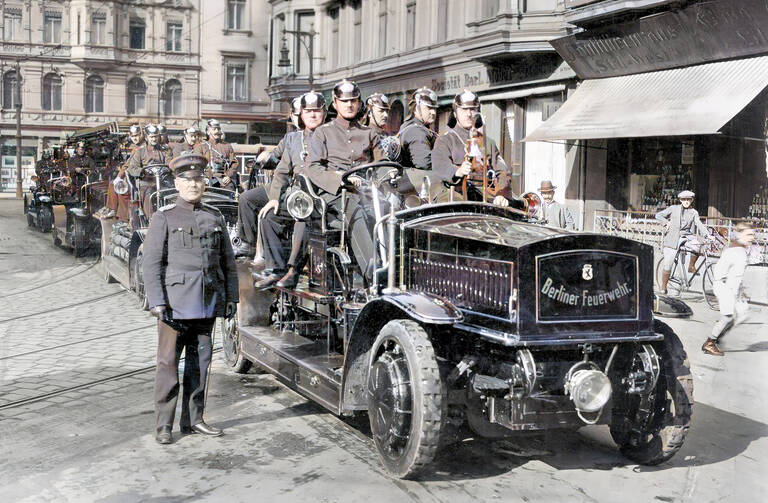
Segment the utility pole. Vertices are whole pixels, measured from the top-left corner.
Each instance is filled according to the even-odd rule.
[[[22,181],[22,153],[21,116],[22,109],[21,96],[21,84],[20,61],[18,58],[16,61],[15,75],[16,77],[15,82],[14,101],[16,112],[16,164],[17,168],[16,187],[16,199],[23,199]]]

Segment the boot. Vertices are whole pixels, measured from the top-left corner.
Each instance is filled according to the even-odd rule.
[[[711,338],[708,338],[701,348],[704,353],[715,356],[723,356],[724,354],[717,345],[716,340]]]
[[[284,288],[293,289],[297,286],[299,279],[300,274],[295,267],[291,266],[286,274],[277,282],[276,286]]]
[[[698,257],[698,255],[692,253],[689,262],[689,267],[688,272],[691,274],[695,274],[696,270],[696,265]]]
[[[669,278],[670,280],[670,275],[671,271],[663,271],[662,273],[661,288],[661,292],[666,295],[668,292],[667,293]]]

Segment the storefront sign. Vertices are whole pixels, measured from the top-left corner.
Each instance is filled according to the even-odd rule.
[[[635,21],[591,30],[552,41],[551,44],[580,77],[585,79],[608,77],[653,71],[691,65],[720,60],[768,53],[768,0],[711,0]]]

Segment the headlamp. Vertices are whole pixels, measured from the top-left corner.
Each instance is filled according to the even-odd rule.
[[[295,220],[303,220],[309,217],[312,213],[314,209],[314,202],[309,194],[301,190],[296,190],[289,195],[286,201],[286,205],[289,213]]]
[[[581,369],[569,375],[565,387],[566,393],[569,394],[577,410],[583,412],[597,412],[603,408],[610,398],[612,391],[610,380],[602,371],[594,369]]]

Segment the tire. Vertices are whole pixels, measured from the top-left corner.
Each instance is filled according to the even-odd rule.
[[[441,378],[433,347],[427,334],[418,323],[408,320],[392,320],[381,329],[373,345],[372,358],[367,381],[368,412],[372,434],[381,462],[393,477],[413,479],[426,471],[437,453],[440,434],[446,417],[447,405],[446,385]]]
[[[50,232],[52,228],[53,222],[52,211],[50,207],[46,205],[40,207],[37,219],[39,228],[41,232]]]
[[[642,465],[657,465],[671,459],[682,446],[689,430],[693,405],[693,381],[687,356],[680,339],[669,326],[657,320],[653,322],[655,332],[664,335],[664,340],[653,345],[660,359],[660,373],[655,389],[651,393],[647,420],[643,418],[640,396],[625,394],[615,401],[610,429],[612,436],[622,454],[631,460]]]
[[[702,275],[702,291],[707,304],[712,310],[719,311],[719,303],[713,288],[714,279],[713,264],[710,264],[706,266]]]
[[[237,316],[230,319],[221,318],[221,325],[223,353],[224,361],[235,373],[244,374],[248,372],[252,366],[252,362],[243,356],[241,351],[241,347]]]
[[[143,310],[147,311],[149,308],[144,285],[142,268],[143,256],[143,244],[138,247],[136,256],[131,263],[131,281],[133,289],[137,295],[139,302],[139,307]]]
[[[89,248],[89,238],[87,234],[87,229],[84,229],[85,223],[79,219],[75,218],[73,223],[72,236],[73,247],[72,248],[74,257],[81,257],[85,255]]]

